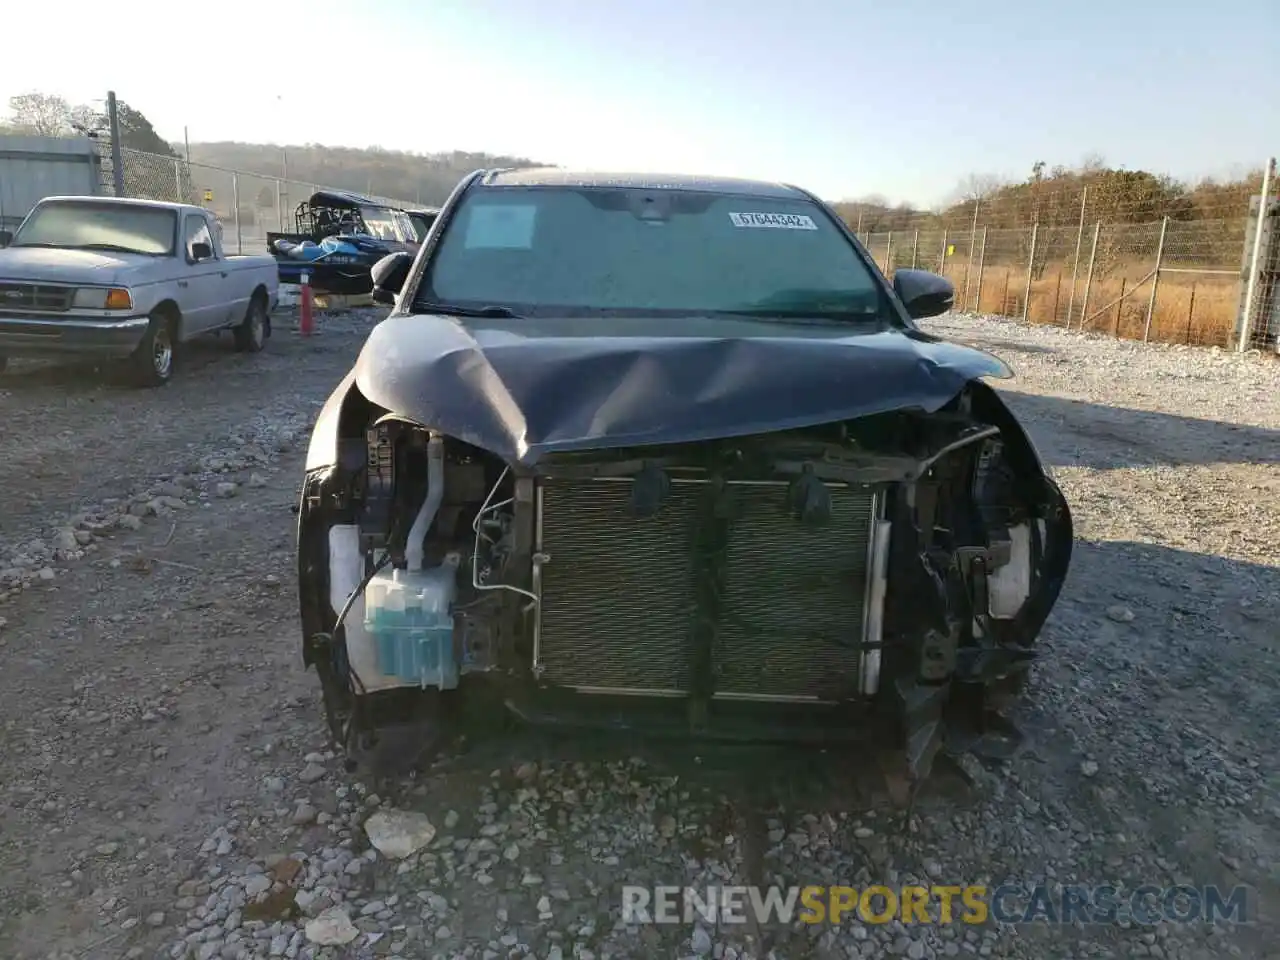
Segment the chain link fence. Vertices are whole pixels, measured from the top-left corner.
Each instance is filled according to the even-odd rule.
[[[1242,271],[1239,260],[1244,234],[1240,221],[1230,222],[1239,239],[1232,245],[1222,242],[1227,221],[1172,222],[1167,220],[1138,224],[1093,223],[1079,228],[1031,225],[1018,228],[977,227],[963,232],[919,229],[866,234],[859,237],[887,276],[902,268],[931,270],[947,277],[956,285],[956,308],[1138,339],[1191,344],[1234,345]],[[1267,249],[1272,262],[1280,257],[1280,243]]]
[[[1146,222],[1112,222],[1086,219],[1086,197],[1064,198],[1062,210],[1078,209],[1080,219],[1072,226],[1040,222],[1029,209],[1026,223],[1010,227],[1008,211],[993,224],[984,223],[980,203],[966,227],[909,226],[905,229],[862,231],[856,221],[850,224],[882,270],[890,276],[900,268],[926,269],[947,276],[956,287],[956,309],[1005,316],[1127,338],[1188,344],[1277,349],[1280,342],[1280,211],[1274,175],[1269,173],[1262,183],[1268,214],[1259,221],[1260,197],[1254,196],[1250,210],[1220,210],[1239,215],[1197,219],[1156,218]],[[1251,256],[1255,238],[1260,252],[1256,260]]]
[[[1090,193],[1040,195],[1029,209],[971,202],[961,219],[911,215],[918,225],[897,219],[894,229],[880,229],[884,221],[864,224],[862,212],[846,218],[882,270],[890,277],[898,269],[926,269],[948,277],[956,287],[956,308],[1130,338],[1188,344],[1280,350],[1280,201],[1273,160],[1269,161],[1259,194],[1246,203],[1227,197],[1210,209],[1142,220],[1148,205],[1106,207],[1125,222],[1087,216],[1105,212]],[[122,148],[120,152],[124,196],[198,204],[212,211],[222,225],[225,247],[235,253],[267,253],[268,231],[293,232],[295,208],[324,185],[230,169]],[[110,150],[101,151],[104,193],[115,192]],[[369,199],[398,209],[416,206],[403,200],[374,196]]]
[[[316,192],[327,187],[313,183],[234,170],[123,148],[120,152],[123,175],[123,196],[200,205],[213,212],[223,228],[223,242],[229,253],[267,254],[266,232],[292,232],[295,228],[295,208]],[[368,199],[396,208],[412,208],[414,204],[391,198],[373,196]],[[113,192],[113,174],[108,165],[105,178],[108,192]]]
[[[1242,260],[1247,280],[1240,306],[1240,350],[1252,347],[1273,347],[1280,353],[1280,199],[1277,195],[1276,166],[1274,158],[1267,168],[1260,196],[1253,199],[1250,208],[1246,244]]]

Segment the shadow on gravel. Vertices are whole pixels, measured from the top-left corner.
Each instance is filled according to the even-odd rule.
[[[1053,467],[1082,467],[1099,470],[1154,466],[1187,466],[1225,463],[1280,464],[1280,430],[1181,416],[1158,412],[1001,390],[1001,395],[1031,434],[1042,454]]]
[[[1091,686],[1104,713],[1121,704],[1138,711],[1123,722],[1161,726],[1178,717],[1190,723],[1195,711],[1240,708],[1258,732],[1272,731],[1273,719],[1260,720],[1280,679],[1280,636],[1272,625],[1280,621],[1280,568],[1138,542],[1078,541],[1067,586],[1042,639],[1045,661],[1034,669],[1032,691],[1013,712],[1027,737],[1025,745],[1042,773],[1083,790],[1077,745],[1061,742],[1061,720],[1053,703],[1075,688],[1080,673],[1100,673],[1107,680]],[[491,719],[479,729],[469,727],[465,741],[438,738],[439,759],[424,758],[411,777],[391,776],[373,784],[381,795],[395,797],[416,784],[485,782],[493,771],[511,768],[513,757],[545,767],[579,765],[592,770],[640,761],[646,777],[675,778],[688,789],[723,795],[743,811],[798,810],[858,813],[869,809],[889,811],[885,782],[872,752],[866,746],[810,747],[672,741],[627,734],[552,731]],[[945,757],[921,790],[916,805],[920,811],[977,807],[985,801]],[[1118,604],[1135,613],[1132,622],[1116,621],[1107,611]],[[1153,699],[1134,701],[1130,684],[1138,684]],[[1190,712],[1179,696],[1185,690],[1195,707]],[[377,781],[365,767],[357,778]]]
[[[817,747],[808,745],[746,744],[684,741],[586,730],[560,731],[512,724],[504,732],[494,729],[462,741],[438,739],[439,755],[425,761],[410,775],[380,775],[364,766],[354,775],[385,798],[405,800],[415,785],[426,785],[427,796],[470,790],[468,786],[489,782],[496,771],[512,769],[513,757],[542,769],[579,767],[598,776],[609,766],[652,782],[667,781],[700,796],[724,798],[743,817],[787,810],[858,814],[873,810],[900,820],[901,809],[892,806],[883,775],[870,746]],[[941,758],[917,795],[916,810],[940,804],[960,807],[980,801],[958,768],[946,758]]]
[[[1263,903],[1276,904],[1280,891],[1275,804],[1278,765],[1274,751],[1280,720],[1275,704],[1280,674],[1280,567],[1143,542],[1077,540],[1066,587],[1041,639],[1046,656],[1033,670],[1029,691],[1014,713],[1027,737],[1028,755],[1039,775],[1023,784],[1041,804],[1054,805],[1101,835],[1126,837],[1136,850],[1159,851],[1195,884],[1214,884],[1225,890],[1242,883],[1252,886]],[[1263,957],[1268,931],[1240,929],[1237,956]],[[1084,757],[1096,759],[1097,775],[1081,776]],[[1115,882],[1106,872],[1085,882]]]
[[[1137,721],[1172,715],[1189,722],[1190,712],[1212,710],[1212,726],[1227,730],[1236,719],[1247,738],[1271,743],[1280,733],[1280,715],[1273,706],[1280,680],[1280,567],[1141,542],[1077,540],[1065,588],[1042,639],[1052,650],[1054,660],[1069,665],[1082,653],[1088,657],[1088,666],[1105,677],[1113,690],[1135,681],[1147,687]],[[1114,618],[1109,611],[1118,606],[1134,614],[1132,620]],[[1072,682],[1065,673],[1058,681]]]
[[[108,362],[91,359],[70,358],[65,360],[24,359],[11,361],[8,370],[0,375],[0,391],[18,391],[51,387],[74,394],[88,393],[106,387],[133,390],[140,389],[130,382],[126,361]],[[193,370],[197,370],[230,357],[239,357],[232,350],[230,335],[202,337],[181,346],[176,360],[175,379]]]

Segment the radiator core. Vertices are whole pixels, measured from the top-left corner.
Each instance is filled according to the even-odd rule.
[[[543,681],[589,692],[677,697],[691,690],[695,657],[695,590],[693,554],[707,486],[704,480],[676,479],[658,515],[640,520],[628,512],[632,484],[626,479],[543,479],[538,488],[539,551],[549,558],[539,571],[540,606],[535,669]],[[787,512],[783,482],[729,481],[735,506],[724,555],[726,570],[711,658],[714,695],[724,698],[835,701],[856,694],[868,594],[870,541],[879,500],[875,488],[828,484],[833,508],[827,524],[805,526]]]

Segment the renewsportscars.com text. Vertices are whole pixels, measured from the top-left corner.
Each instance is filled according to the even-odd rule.
[[[1004,925],[1037,922],[1054,924],[1179,923],[1247,923],[1252,913],[1247,887],[1238,886],[1224,892],[1214,886],[1132,887],[1071,885],[1053,889],[1046,885],[1022,886],[943,885],[890,887],[875,885],[867,887],[837,886],[778,887],[728,886],[689,887],[671,886],[625,886],[622,892],[622,920],[630,924],[690,923],[698,919],[718,923],[790,924],[794,922],[837,925],[849,919],[879,925],[895,920],[905,924],[983,924],[993,920]]]

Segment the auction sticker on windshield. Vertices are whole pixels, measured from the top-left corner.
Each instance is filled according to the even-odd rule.
[[[729,214],[731,221],[735,227],[746,228],[767,228],[780,229],[813,230],[818,229],[811,217],[803,215],[750,212]]]
[[[532,247],[535,230],[537,207],[530,205],[494,204],[481,204],[471,206],[464,242],[466,249],[528,249]]]

